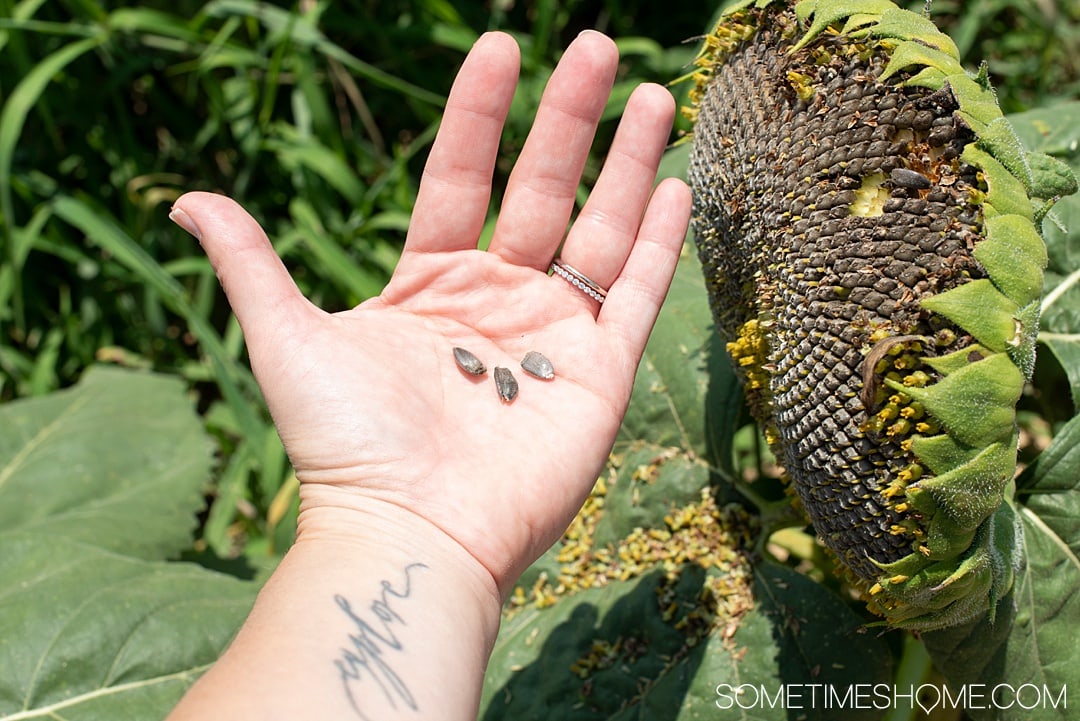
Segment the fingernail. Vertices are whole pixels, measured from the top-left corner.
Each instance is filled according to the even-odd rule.
[[[196,238],[201,241],[201,232],[198,226],[188,214],[178,207],[174,206],[169,213],[169,218],[175,223]]]

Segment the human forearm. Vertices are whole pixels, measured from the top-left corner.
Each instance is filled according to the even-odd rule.
[[[177,707],[169,721],[209,718],[252,719],[475,719],[485,665],[498,627],[499,603],[491,577],[464,550],[432,525],[410,518],[387,520],[387,513],[354,518],[355,511],[330,511],[341,518],[329,518],[323,508],[316,528],[301,522],[301,536],[267,584],[232,646]],[[345,533],[333,529],[336,523],[344,522]]]

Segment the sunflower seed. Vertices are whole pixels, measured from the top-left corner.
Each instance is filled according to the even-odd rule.
[[[931,180],[921,173],[907,168],[897,167],[890,172],[890,179],[896,187],[908,189],[929,189],[932,185]]]
[[[509,369],[501,367],[495,367],[494,372],[494,378],[498,394],[501,399],[506,402],[512,402],[518,393],[518,384]]]
[[[464,372],[474,375],[481,375],[486,372],[486,367],[477,357],[470,352],[460,347],[453,347],[453,354],[457,364]]]
[[[545,356],[538,352],[534,351],[530,351],[525,355],[520,364],[523,369],[529,374],[541,379],[548,380],[554,378],[554,369],[552,364]]]

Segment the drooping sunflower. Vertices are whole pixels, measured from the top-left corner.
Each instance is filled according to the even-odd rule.
[[[1053,200],[1077,189],[1069,169],[1055,159],[1025,151],[1001,112],[984,70],[972,75],[961,66],[956,45],[925,16],[900,9],[888,0],[743,0],[725,11],[698,58],[692,95],[693,145],[689,175],[695,198],[693,225],[718,330],[744,383],[746,396],[811,523],[872,607],[893,625],[927,630],[960,623],[992,611],[1012,586],[1022,538],[1008,495],[1016,464],[1015,407],[1033,368],[1046,251],[1038,229]]]

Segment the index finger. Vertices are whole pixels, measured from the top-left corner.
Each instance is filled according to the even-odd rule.
[[[441,124],[423,173],[404,250],[406,254],[416,252],[448,251],[475,248],[486,217],[491,190],[492,177],[504,122],[516,87],[520,55],[517,44],[510,36],[502,33],[487,33],[479,38],[466,58],[453,85]]]

